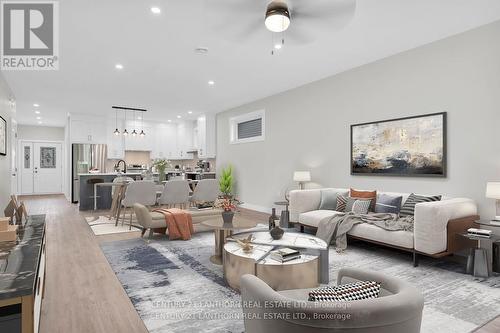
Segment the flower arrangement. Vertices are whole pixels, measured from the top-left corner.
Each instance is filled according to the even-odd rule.
[[[237,206],[242,203],[236,198],[235,198],[233,193],[234,179],[232,173],[232,166],[228,166],[227,168],[221,170],[221,174],[219,178],[219,188],[222,195],[215,201],[214,206],[216,208],[220,208],[227,212],[231,212],[236,210]]]
[[[161,181],[165,180],[166,176],[165,174],[166,168],[171,166],[171,162],[170,161],[165,159],[158,158],[153,161],[153,164],[157,170],[159,174],[159,180]]]
[[[216,200],[214,204],[214,208],[218,208],[222,209],[227,212],[233,211],[236,210],[237,206],[241,204],[241,203],[242,202],[235,198],[226,196],[222,196]]]

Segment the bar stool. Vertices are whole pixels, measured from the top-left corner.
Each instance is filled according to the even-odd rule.
[[[94,195],[89,196],[90,199],[95,200],[98,198],[100,198],[101,197],[97,195],[97,188],[95,184],[102,183],[104,183],[104,179],[102,178],[91,178],[87,180],[87,184],[92,185],[93,187],[93,191]]]

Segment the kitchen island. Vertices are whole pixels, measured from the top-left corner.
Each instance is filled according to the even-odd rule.
[[[108,173],[85,173],[79,175],[80,184],[79,195],[79,211],[94,210],[94,183],[101,180],[105,183],[112,183],[115,178],[120,176],[123,177],[129,177],[135,180],[141,180],[142,178],[141,173],[133,172],[121,173],[112,172]],[[98,187],[97,192],[97,209],[101,209],[106,210],[111,208],[112,198],[112,187]]]

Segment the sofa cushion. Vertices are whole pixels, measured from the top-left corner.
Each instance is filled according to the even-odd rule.
[[[345,212],[348,199],[347,197],[342,195],[338,195],[337,198],[337,206],[336,210],[339,212]]]
[[[337,197],[339,194],[347,197],[348,191],[340,191],[336,189],[331,188],[329,189],[322,189],[321,192],[321,200],[320,205],[318,209],[321,210],[336,210],[337,206]]]
[[[329,210],[314,210],[316,211],[311,211],[299,214],[299,223],[309,226],[314,227],[318,227],[320,221],[324,218],[328,218],[332,217],[341,213],[341,212]]]
[[[418,203],[427,202],[440,201],[441,199],[441,195],[431,196],[415,195],[417,194],[412,193],[405,202],[400,212],[400,216],[414,216],[415,209],[415,205]]]
[[[309,294],[309,301],[323,302],[342,301],[351,301],[375,298],[379,297],[380,289],[380,283],[373,281],[361,281],[358,282],[318,288],[310,291]]]
[[[371,200],[360,199],[354,198],[349,197],[348,199],[347,197],[347,204],[346,202],[345,212],[353,212],[359,214],[367,214],[370,206],[371,204]]]
[[[374,211],[377,197],[377,191],[372,191],[356,190],[352,188],[350,190],[350,197],[354,198],[367,199],[371,199],[372,201],[371,205],[370,206],[370,211]]]
[[[409,249],[413,249],[414,245],[414,237],[412,232],[408,231],[399,230],[395,231],[389,231],[372,224],[365,223],[361,223],[356,225],[347,233],[350,235],[387,244]]]
[[[375,207],[375,212],[378,213],[390,213],[399,214],[401,207],[403,197],[401,196],[393,196],[385,194],[379,194],[377,198],[377,201]]]

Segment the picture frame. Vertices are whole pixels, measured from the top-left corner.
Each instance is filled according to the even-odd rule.
[[[351,175],[376,176],[425,177],[446,177],[447,167],[447,112],[441,112],[377,121],[351,125],[351,140],[350,167]]]
[[[7,155],[7,124],[5,119],[1,116],[0,117],[0,155],[5,156]]]

